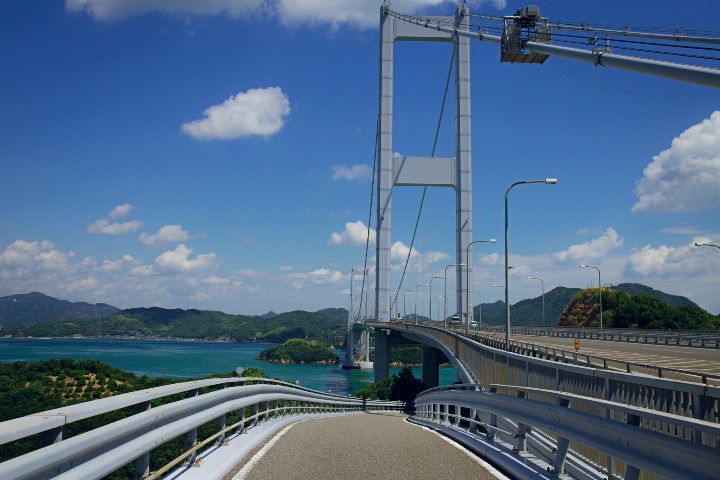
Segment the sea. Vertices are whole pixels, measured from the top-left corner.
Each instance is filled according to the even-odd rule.
[[[374,381],[373,370],[347,369],[340,368],[345,356],[345,350],[335,350],[341,361],[339,365],[290,364],[276,364],[254,359],[260,352],[273,344],[190,341],[74,338],[70,339],[0,338],[0,362],[33,361],[67,358],[78,360],[92,359],[101,361],[119,369],[141,376],[186,379],[202,377],[218,373],[233,373],[239,367],[255,367],[263,371],[267,376],[302,385],[315,390],[343,394],[353,394]],[[450,384],[457,380],[453,367],[440,367],[440,385]],[[412,367],[416,377],[421,378],[422,372],[421,367]],[[390,373],[397,373],[401,367],[390,367]]]

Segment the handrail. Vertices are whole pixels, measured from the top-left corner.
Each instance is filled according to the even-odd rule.
[[[555,448],[545,453],[539,447],[533,447],[536,454],[540,456],[537,463],[548,467],[548,471],[558,473],[565,471],[568,448],[571,442],[581,444],[626,463],[626,476],[634,476],[642,470],[669,478],[688,479],[715,478],[717,467],[720,463],[720,449],[684,439],[672,434],[675,429],[691,429],[701,435],[716,438],[720,437],[720,424],[605,400],[543,389],[492,384],[466,384],[434,388],[420,394],[415,400],[416,412],[415,417],[429,424],[444,425],[443,432],[459,437],[473,436],[473,442],[491,444],[496,448],[503,448],[503,442],[511,444],[512,450],[529,456],[527,440],[541,432]],[[591,407],[614,413],[605,417],[599,417],[586,411]],[[506,432],[498,426],[498,417],[506,419],[514,432]],[[667,428],[657,431],[647,427],[655,422],[662,422]],[[516,392],[515,396],[497,393],[498,388]],[[478,426],[485,430],[485,436],[477,432]]]
[[[32,435],[62,428],[64,425],[123,408],[147,403],[153,400],[181,393],[191,392],[200,388],[234,384],[243,385],[247,382],[257,384],[278,385],[289,386],[301,391],[312,392],[316,391],[304,387],[271,378],[254,377],[214,378],[177,383],[103,398],[97,400],[70,405],[56,409],[41,412],[10,420],[0,423],[0,445]],[[57,431],[53,436],[51,444],[61,439],[62,431]],[[329,393],[326,396],[341,398],[345,397]]]
[[[161,470],[165,471],[183,461],[192,462],[201,448],[236,428],[241,435],[250,421],[253,427],[278,415],[284,416],[288,411],[298,414],[313,414],[321,412],[359,412],[367,409],[372,410],[400,409],[402,402],[374,401],[320,392],[280,381],[250,377],[238,379],[213,379],[189,382],[137,392],[137,396],[119,395],[111,402],[112,397],[74,405],[60,412],[47,412],[70,422],[133,405],[149,405],[149,400],[185,391],[193,396],[149,409],[126,418],[6,461],[0,464],[0,478],[50,478],[64,472],[59,478],[98,478],[111,473],[136,458],[136,475],[146,477],[149,473],[149,454],[153,448],[185,433],[187,447],[184,453]],[[21,429],[21,433],[13,433],[12,429],[27,421],[36,425],[37,414],[0,423],[5,441],[27,437],[31,429]],[[215,419],[220,419],[218,430],[211,438],[197,443],[197,427]],[[238,385],[198,395],[198,387],[224,384]],[[238,421],[229,427],[224,424],[225,414],[239,411]],[[244,408],[253,406],[253,414],[245,418]],[[260,382],[255,385],[241,385],[246,381]],[[35,434],[44,431],[35,427]]]

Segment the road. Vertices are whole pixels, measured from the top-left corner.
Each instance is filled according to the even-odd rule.
[[[705,374],[720,375],[720,349],[687,347],[681,346],[661,345],[600,340],[580,339],[580,346],[579,353],[640,364],[690,371]],[[513,334],[512,340],[561,349],[570,352],[575,351],[575,339],[562,337],[519,335]]]
[[[272,480],[277,479],[310,480],[332,479],[355,480],[379,479],[412,480],[431,478],[472,478],[478,480],[492,480],[506,478],[483,461],[428,429],[406,422],[403,414],[391,412],[376,412],[367,414],[311,419],[293,424],[248,456],[225,480]]]

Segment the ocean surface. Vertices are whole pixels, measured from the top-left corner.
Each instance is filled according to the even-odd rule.
[[[234,372],[237,367],[257,367],[271,377],[276,377],[289,382],[299,381],[302,386],[318,390],[349,394],[356,392],[372,382],[374,377],[373,370],[343,369],[338,365],[286,365],[274,364],[254,359],[261,351],[271,344],[156,340],[72,339],[27,339],[1,338],[0,343],[0,362],[29,361],[68,358],[77,360],[92,359],[101,361],[119,369],[150,377],[191,378],[207,376],[212,374]],[[456,379],[453,367],[441,367],[440,372],[440,384],[452,384]],[[421,377],[421,368],[413,367],[415,377]],[[343,362],[345,350],[335,350]],[[391,373],[397,373],[401,368],[391,368]]]

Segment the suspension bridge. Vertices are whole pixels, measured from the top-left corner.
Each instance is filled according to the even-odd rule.
[[[374,283],[369,276],[367,247],[359,306],[350,301],[347,362],[367,361],[373,343],[375,377],[380,380],[389,374],[389,348],[399,343],[423,346],[423,380],[431,388],[418,396],[410,422],[441,433],[513,478],[689,478],[716,478],[720,462],[720,373],[663,364],[651,365],[627,357],[613,345],[652,343],[669,357],[698,355],[700,362],[720,360],[720,340],[712,331],[670,339],[661,332],[615,332],[607,330],[514,329],[508,309],[507,324],[492,331],[473,330],[471,245],[485,241],[473,237],[470,85],[470,48],[473,41],[499,47],[500,62],[540,65],[553,55],[597,67],[616,68],[697,84],[697,88],[720,88],[720,69],[706,65],[716,59],[718,36],[678,29],[665,32],[554,22],[542,17],[538,6],[524,6],[514,15],[499,17],[471,13],[466,3],[460,4],[454,15],[421,17],[398,13],[387,0],[380,10],[380,86],[371,216],[375,211],[376,239]],[[425,437],[427,430],[408,429],[393,412],[406,407],[396,402],[374,401],[319,392],[278,381],[240,377],[189,382],[111,397],[0,423],[0,446],[33,436],[41,444],[38,449],[0,464],[1,478],[102,478],[132,462],[135,478],[268,478],[277,476],[366,478],[367,474],[405,478],[454,475],[462,459],[445,455],[430,457],[440,444]],[[405,186],[451,188],[455,195],[455,258],[441,277],[447,289],[448,268],[454,268],[455,301],[449,307],[445,292],[442,313],[424,320],[392,317],[404,288],[405,273],[392,279],[390,265],[393,188]],[[447,42],[453,49],[448,85],[454,71],[455,157],[407,157],[393,155],[393,103],[395,43],[406,41]],[[130,408],[138,413],[70,438],[62,437],[68,424]],[[173,439],[184,439],[184,453],[164,465],[150,468],[154,448]],[[601,341],[606,348],[585,354],[547,340],[571,336],[579,342]],[[456,369],[458,384],[438,386],[438,365],[446,359]],[[370,289],[374,289],[373,315],[360,315]],[[217,428],[208,438],[198,438],[199,427],[212,423]],[[255,477],[245,471],[255,462],[262,464]],[[335,439],[330,442],[307,442],[306,438]],[[530,181],[552,184],[558,180],[548,178]]]

